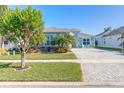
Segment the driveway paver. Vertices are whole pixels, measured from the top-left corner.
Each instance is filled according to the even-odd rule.
[[[121,53],[116,51],[110,51],[98,49],[88,48],[84,48],[82,49],[72,49],[72,50],[80,60],[81,66],[82,64],[82,69],[84,76],[84,81],[89,83],[96,84],[98,83],[104,85],[110,85],[114,84],[111,82],[115,82],[116,84],[123,85],[118,82],[123,82],[124,84],[124,54]]]
[[[96,63],[84,63],[83,66],[84,73],[84,77],[86,82],[106,82],[104,83],[109,82],[124,82],[124,63],[117,63],[119,64],[113,63],[100,63],[102,64]]]
[[[120,53],[122,52],[115,51],[111,51],[98,49],[92,48],[82,48],[78,49],[72,49],[72,50],[76,55],[79,59],[82,59],[85,60],[83,59],[88,60],[92,60],[105,59],[113,59],[111,60],[116,59],[124,59],[124,54]]]

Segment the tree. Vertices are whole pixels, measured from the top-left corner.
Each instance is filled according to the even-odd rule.
[[[3,17],[1,16],[6,16],[8,14],[9,10],[8,6],[6,5],[1,5],[0,8],[0,16]],[[0,36],[1,40],[1,48],[4,49],[4,38],[1,34]]]
[[[0,29],[2,33],[1,34],[6,37],[9,41],[13,42],[20,48],[21,60],[21,66],[19,67],[24,68],[25,68],[26,53],[30,47],[30,46],[37,45],[41,44],[44,38],[44,35],[42,31],[44,26],[44,23],[42,19],[42,15],[40,11],[41,10],[34,9],[30,6],[28,6],[23,9],[19,9],[17,6],[16,9],[9,11],[9,14],[5,15],[7,16],[0,17],[0,28],[2,29]]]
[[[61,34],[56,37],[55,40],[55,44],[57,44],[59,48],[69,48],[69,45],[71,45],[75,43],[76,41],[75,37],[69,33],[64,33],[66,34]]]
[[[121,40],[121,42],[120,46],[122,46],[121,50],[122,50],[123,53],[124,51],[124,32],[121,32],[121,36],[118,38],[117,39],[117,40]]]

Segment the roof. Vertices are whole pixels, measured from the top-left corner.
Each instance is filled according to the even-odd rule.
[[[124,26],[123,26],[121,27],[120,27],[116,29],[114,29],[111,33],[110,32],[107,36],[120,34],[123,32],[124,32]]]
[[[105,31],[95,36],[106,36],[112,32],[111,30],[107,30],[109,31]]]
[[[84,33],[81,32],[81,37],[86,38],[90,38],[94,36]]]
[[[103,36],[103,37],[115,35],[120,34],[123,32],[124,32],[124,26],[120,27],[111,31],[112,30],[105,31],[95,36]]]
[[[63,28],[58,28],[52,27],[54,28],[46,28],[42,31],[45,32],[80,32],[80,30],[79,29],[71,28],[73,29]]]

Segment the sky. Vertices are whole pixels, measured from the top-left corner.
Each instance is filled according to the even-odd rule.
[[[108,27],[112,27],[112,29],[118,28],[119,27],[124,26],[124,6],[105,6],[101,6],[89,5],[91,6],[81,5],[83,6],[76,5],[70,6],[72,5],[60,5],[56,6],[44,5],[35,5],[31,7],[41,10],[41,11],[43,15],[43,19],[45,23],[45,27],[47,28],[49,27],[66,28],[75,28],[80,29],[80,31],[88,34],[95,35],[100,33],[104,31],[104,28]],[[15,6],[9,6],[11,9],[15,8]],[[19,6],[20,8],[24,8],[26,6]]]

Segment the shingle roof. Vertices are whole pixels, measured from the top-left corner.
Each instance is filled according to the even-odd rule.
[[[110,33],[106,36],[112,35],[114,35],[121,34],[123,31],[124,33],[124,26],[121,27],[116,29],[115,29]]]
[[[112,32],[113,31],[107,30],[109,31],[105,31],[95,36],[106,36]]]
[[[115,35],[120,34],[123,32],[124,32],[124,26],[120,27],[111,31],[106,31],[101,33],[95,36],[100,36],[100,35],[104,37],[107,36]]]
[[[45,32],[80,32],[80,30],[79,29],[71,28],[73,29],[63,28],[58,28],[52,27],[54,28],[46,28],[42,31]]]

